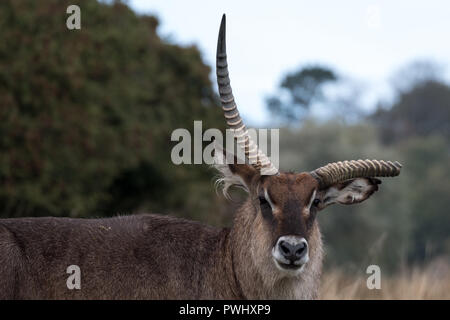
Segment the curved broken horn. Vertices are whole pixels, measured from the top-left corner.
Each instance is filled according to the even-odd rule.
[[[395,162],[380,160],[355,160],[330,163],[309,173],[319,182],[319,188],[322,189],[330,186],[336,183],[351,179],[358,178],[383,177],[393,177],[399,175],[402,166],[399,162]]]
[[[218,38],[216,62],[216,71],[220,97],[226,121],[230,129],[233,129],[234,136],[237,141],[238,146],[243,149],[246,157],[249,161],[251,165],[261,172],[261,174],[268,175],[278,174],[278,170],[271,162],[265,154],[261,152],[255,143],[251,138],[241,117],[237,108],[231,88],[227,62],[225,34],[226,24],[226,18],[224,13],[221,23]]]

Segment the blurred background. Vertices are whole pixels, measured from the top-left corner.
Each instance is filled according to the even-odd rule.
[[[450,160],[450,45],[448,41],[450,4],[444,1],[372,2],[350,1],[345,8],[329,1],[314,4],[298,1],[250,4],[232,0],[224,4],[201,1],[122,1],[2,0],[0,9],[0,217],[43,216],[98,217],[147,212],[175,215],[219,226],[229,226],[242,194],[236,193],[234,202],[226,201],[214,188],[214,170],[205,165],[174,165],[170,159],[170,135],[177,127],[193,131],[193,120],[203,120],[203,128],[225,129],[214,78],[214,55],[221,14],[227,12],[227,37],[231,78],[238,105],[246,122],[251,126],[280,128],[280,163],[283,170],[308,171],[332,161],[371,158],[398,160],[404,165],[399,178],[384,180],[380,190],[370,200],[355,206],[332,206],[319,216],[326,249],[322,298],[450,298]],[[366,268],[372,264],[379,265],[387,280],[380,290],[369,291],[365,286]],[[73,3],[81,8],[81,30],[68,30],[66,9]]]

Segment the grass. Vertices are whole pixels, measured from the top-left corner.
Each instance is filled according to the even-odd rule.
[[[324,272],[322,279],[319,299],[344,299],[348,300],[357,299],[411,299],[415,300],[420,299],[450,299],[450,265],[446,260],[441,260],[432,263],[424,268],[417,267],[401,271],[394,275],[385,276],[381,274],[381,289],[368,289],[366,283],[370,274],[357,276],[347,274],[341,270],[336,270]]]

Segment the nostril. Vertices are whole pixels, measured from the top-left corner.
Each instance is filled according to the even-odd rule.
[[[279,246],[282,251],[284,255],[289,255],[291,252],[289,244],[288,245],[285,241],[281,241],[279,244]]]
[[[296,257],[300,258],[305,254],[307,247],[307,246],[306,242],[304,242],[296,246],[295,255]]]

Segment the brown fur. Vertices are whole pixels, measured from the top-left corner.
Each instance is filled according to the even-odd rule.
[[[4,219],[0,221],[0,299],[245,299],[314,299],[317,295],[322,259],[322,248],[321,235],[315,217],[315,210],[308,208],[311,196],[317,188],[317,181],[306,173],[262,177],[245,167],[230,167],[235,175],[243,174],[242,178],[249,192],[248,198],[236,214],[232,228],[215,228],[195,222],[164,216],[146,214],[100,219],[38,218]],[[271,250],[278,237],[286,234],[300,235],[308,239],[310,260],[298,276],[288,276],[276,268],[272,260]],[[65,284],[70,275],[65,272],[69,265],[78,265],[81,270],[81,289],[69,290]],[[269,216],[263,216],[260,206],[260,193],[266,189],[278,209]],[[364,197],[373,192],[375,184],[363,187]],[[319,197],[327,196],[324,190]],[[361,188],[351,183],[352,188]]]

